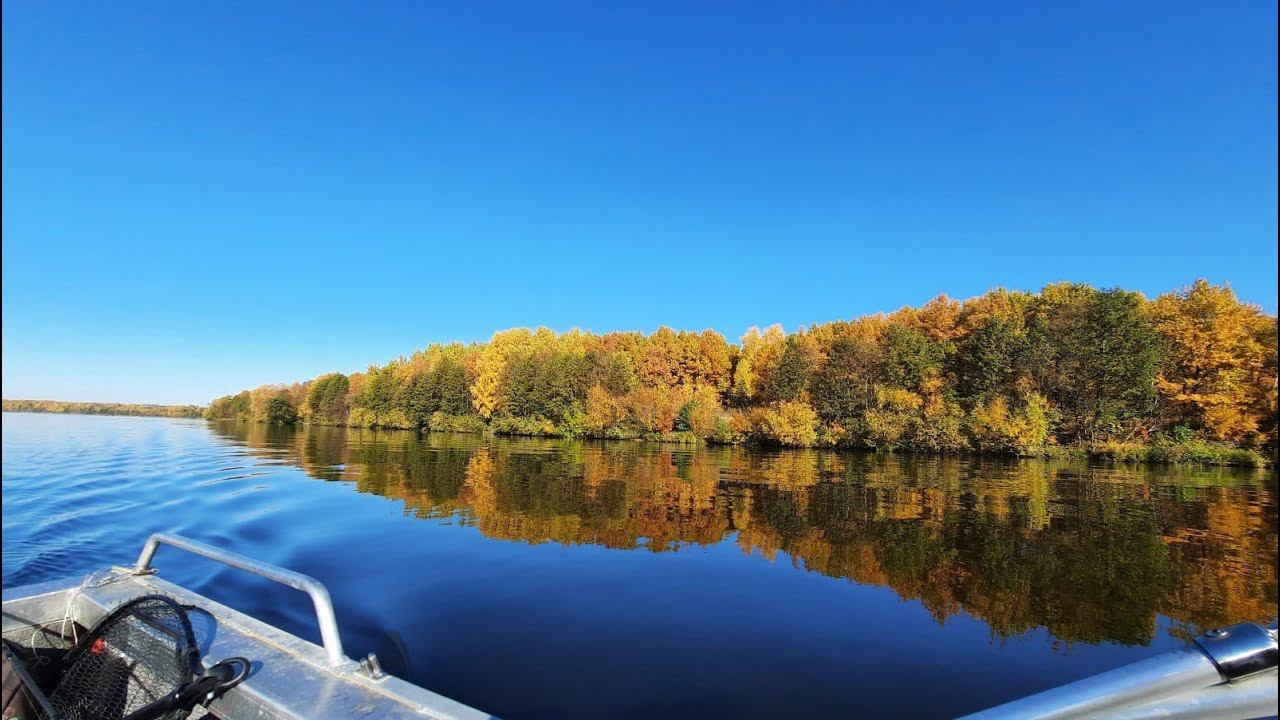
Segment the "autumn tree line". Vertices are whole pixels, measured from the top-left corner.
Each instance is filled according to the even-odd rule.
[[[78,402],[43,400],[3,399],[3,412],[62,413],[71,414],[144,416],[200,418],[205,408],[195,405],[166,405],[119,403]]]
[[[1257,464],[1274,454],[1277,443],[1277,319],[1236,298],[1231,288],[1202,281],[1151,300],[1136,292],[1059,282],[1034,293],[997,289],[965,302],[939,297],[921,307],[813,326],[788,334],[779,326],[749,330],[735,346],[713,330],[606,333],[518,329],[497,332],[487,343],[435,345],[359,374],[332,373],[289,386],[264,386],[214,400],[204,412],[208,419],[575,437],[631,438],[922,451],[1052,454],[1070,447],[1117,459],[1178,460]]]

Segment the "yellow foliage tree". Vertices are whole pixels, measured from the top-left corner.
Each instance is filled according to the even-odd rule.
[[[719,394],[714,387],[706,386],[700,386],[693,392],[692,401],[692,406],[689,417],[689,429],[699,437],[706,438],[713,434],[717,420],[721,417],[723,411],[719,402]]]
[[[475,365],[475,378],[470,387],[473,405],[479,415],[489,420],[500,408],[503,373],[509,356],[520,346],[531,342],[534,336],[526,327],[497,332],[480,353]]]
[[[975,406],[969,418],[969,427],[976,449],[1024,454],[1041,450],[1045,444],[1049,433],[1048,403],[1041,395],[1031,393],[1023,401],[1020,407],[1012,407],[1005,396],[998,395],[991,397]]]
[[[867,430],[869,439],[878,446],[892,447],[906,441],[914,416],[924,403],[924,399],[912,392],[903,388],[896,387],[876,386],[875,391],[875,406],[866,413]]]
[[[627,419],[627,411],[625,403],[611,394],[599,385],[595,385],[588,390],[585,411],[585,425],[588,431],[597,435],[603,435],[609,431],[619,429]]]
[[[752,425],[751,432],[759,439],[784,446],[811,447],[817,443],[819,420],[817,414],[808,403],[796,401],[780,401],[754,411],[751,417]]]
[[[663,433],[672,431],[675,421],[683,402],[679,393],[667,387],[653,387],[641,385],[628,394],[625,400],[631,418],[643,431]]]
[[[754,399],[757,395],[760,378],[772,371],[783,351],[785,343],[785,333],[780,325],[774,324],[766,329],[763,333],[756,327],[752,327],[742,336],[738,362],[733,375],[733,385],[736,395],[745,400]]]
[[[1274,362],[1275,346],[1263,346],[1266,325],[1275,325],[1275,319],[1263,316],[1259,308],[1240,302],[1229,287],[1213,285],[1202,279],[1185,289],[1160,296],[1149,307],[1150,317],[1167,344],[1168,354],[1157,381],[1157,387],[1163,398],[1168,425],[1183,424],[1200,430],[1210,438],[1252,444],[1260,441],[1260,418],[1258,410],[1269,405],[1265,397],[1268,393],[1274,399],[1275,387]]]

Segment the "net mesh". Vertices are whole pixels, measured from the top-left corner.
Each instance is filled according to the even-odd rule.
[[[67,655],[65,673],[48,699],[59,716],[70,720],[118,720],[193,680],[197,658],[196,645],[190,622],[182,606],[165,596],[151,595],[132,600],[111,613]],[[188,711],[176,710],[160,716],[168,720],[187,717]]]

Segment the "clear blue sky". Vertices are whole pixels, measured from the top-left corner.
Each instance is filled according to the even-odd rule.
[[[244,387],[364,368],[435,341],[484,339],[497,329],[523,325],[596,330],[712,327],[735,339],[750,325],[800,326],[923,302],[941,292],[964,298],[998,285],[1029,290],[1061,279],[1161,293],[1199,277],[1231,282],[1240,295],[1275,312],[1277,287],[1277,16],[1274,2],[602,3],[62,2],[11,0],[3,5],[3,396],[197,403]]]

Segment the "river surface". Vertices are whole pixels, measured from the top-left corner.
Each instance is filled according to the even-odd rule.
[[[708,448],[262,426],[189,420],[5,413],[3,417],[3,582],[10,586],[82,574],[108,564],[132,562],[150,532],[176,532],[313,575],[326,583],[334,598],[348,655],[376,652],[388,672],[506,718],[951,717],[1171,649],[1206,627],[1276,615],[1276,478],[1272,471],[1123,466]],[[172,549],[161,549],[156,562],[162,576],[318,642],[306,596]]]

